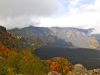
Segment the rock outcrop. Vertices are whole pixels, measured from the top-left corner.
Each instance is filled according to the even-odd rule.
[[[7,32],[5,27],[1,26],[0,27],[0,33],[3,32]]]
[[[49,75],[62,75],[62,74],[55,71],[52,71],[47,74]]]
[[[75,64],[73,67],[74,71],[82,71],[87,69],[82,65],[80,64]]]
[[[82,64],[76,64],[73,66],[73,70],[68,72],[66,75],[100,75],[100,69],[87,70]],[[62,74],[55,71],[52,71],[47,74],[49,75],[62,75]]]
[[[67,72],[69,73],[65,75],[100,75],[100,69],[87,70],[84,66],[80,64],[77,64],[73,66],[73,70],[69,72]]]

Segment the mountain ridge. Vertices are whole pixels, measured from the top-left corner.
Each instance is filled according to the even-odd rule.
[[[69,28],[65,27],[38,27],[30,26],[28,27],[27,27],[19,29],[15,29],[7,30],[14,33],[19,36],[23,36],[27,41],[30,45],[31,44],[36,43],[37,40],[38,42],[38,44],[41,48],[41,46],[46,45],[59,46],[63,44],[64,46],[64,44],[67,45],[63,47],[72,47],[87,48],[92,48],[96,49],[99,45],[98,41],[97,40],[94,36],[89,35],[90,31],[91,33],[91,28],[90,30],[86,29],[73,28],[67,27]],[[38,41],[39,39],[41,41]],[[36,45],[34,44],[36,47],[37,43]],[[60,45],[57,45],[58,44]]]
[[[0,74],[10,73],[8,74],[11,75],[12,71],[14,73],[12,74],[22,73],[23,71],[23,74],[27,73],[26,68],[32,75],[33,73],[33,69],[36,70],[33,65],[35,65],[39,68],[36,68],[40,71],[36,73],[39,73],[41,70],[41,65],[45,67],[42,71],[50,72],[48,67],[46,67],[45,63],[52,62],[52,66],[48,65],[51,67],[51,71],[58,70],[56,65],[60,64],[59,63],[55,65],[54,66],[55,62],[53,62],[51,58],[51,60],[40,60],[35,54],[37,53],[38,57],[39,55],[41,59],[43,57],[47,58],[50,57],[50,58],[55,57],[54,60],[55,61],[57,60],[55,59],[56,57],[58,61],[59,60],[58,55],[62,60],[66,60],[64,59],[67,58],[74,64],[75,64],[79,63],[83,65],[88,69],[89,69],[100,68],[100,64],[99,66],[100,60],[100,51],[94,49],[98,47],[98,42],[100,42],[96,39],[100,36],[95,37],[92,34],[93,37],[90,36],[88,32],[91,30],[86,30],[74,28],[64,28],[54,27],[50,28],[44,27],[46,28],[36,27],[29,27],[23,28],[21,29],[17,28],[10,30],[6,30],[6,28],[2,26],[0,26],[0,65]],[[65,69],[67,74],[70,68],[71,70],[71,66],[67,63],[66,62],[62,62],[61,65],[63,65],[63,63],[65,63],[64,65],[67,67],[63,68]],[[32,52],[26,48],[29,48],[36,51],[32,51]],[[85,43],[88,46],[86,46],[83,46]],[[86,49],[88,48],[86,47],[90,48],[94,48],[92,49]],[[47,49],[43,49],[44,46]],[[3,64],[4,61],[7,64]],[[74,73],[72,70],[70,73]],[[77,71],[78,74],[81,71]],[[82,73],[78,75],[83,74],[83,70]],[[79,43],[81,46],[78,46]],[[23,49],[27,49],[27,50],[23,50]],[[96,69],[97,72],[98,69]],[[86,71],[84,72],[85,74],[86,72]],[[91,75],[93,73],[89,74]],[[31,61],[31,66],[30,64]],[[94,74],[94,69],[93,72]],[[41,74],[36,74],[39,75]],[[19,69],[20,67],[20,71]],[[9,70],[10,68],[10,72]],[[63,58],[64,57],[66,58]],[[26,61],[23,61],[24,60]],[[42,61],[44,62],[41,62]],[[27,65],[28,64],[30,65]],[[33,68],[30,68],[31,67]],[[46,71],[47,70],[49,71]],[[64,72],[65,74],[65,71]],[[76,71],[75,72],[76,74]]]
[[[28,47],[29,47],[29,46],[24,38],[19,38],[19,36],[17,36],[13,33],[8,31],[7,29],[6,31],[6,28],[2,26],[0,26],[0,43],[1,43],[5,46],[10,49],[18,49],[19,50],[24,49]]]

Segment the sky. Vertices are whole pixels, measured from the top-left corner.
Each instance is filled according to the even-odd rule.
[[[1,0],[0,3],[0,25],[4,26],[8,29],[14,28],[16,27],[21,28],[30,26],[30,25],[42,27],[68,27],[85,28],[83,29],[92,28],[96,28],[93,31],[93,33],[100,33],[100,15],[100,0]]]

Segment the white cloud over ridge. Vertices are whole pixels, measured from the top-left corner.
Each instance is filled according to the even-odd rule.
[[[9,29],[9,28],[20,27],[20,28],[31,25],[35,25],[43,27],[52,27],[56,26],[63,27],[70,27],[87,28],[95,28],[94,33],[99,32],[98,28],[100,28],[100,0],[2,0],[0,3],[0,25],[4,25],[5,26]]]
[[[65,16],[65,15],[61,17],[54,19],[50,18],[42,19],[41,22],[41,26],[54,26],[67,27],[71,27],[86,28],[84,29],[91,28],[95,28],[93,31],[93,33],[100,33],[100,28],[99,30],[100,26],[100,4],[99,6],[100,0],[94,0],[94,2],[92,2],[85,4],[80,3],[80,0],[71,0],[69,3],[69,11],[66,11],[69,13],[65,13],[70,15]],[[48,23],[50,24],[47,24]]]
[[[33,15],[44,16],[52,14],[54,12],[56,12],[56,10],[58,7],[56,1],[57,0],[47,0],[49,1],[45,0],[12,0],[6,1],[8,0],[2,0],[0,3],[0,7],[1,5],[0,10],[3,12],[0,12],[0,16],[3,17],[1,16],[6,17],[10,17],[8,16],[12,17],[24,15]]]
[[[58,4],[60,3],[57,3],[57,0],[3,0],[1,1],[0,2],[0,24],[6,26],[7,28],[20,27],[28,26],[30,24],[34,24],[32,25],[36,24],[40,24],[35,22],[34,21],[38,20],[38,17],[46,17],[53,14],[53,13],[57,13],[59,10],[59,6]],[[33,20],[32,18],[33,16]]]

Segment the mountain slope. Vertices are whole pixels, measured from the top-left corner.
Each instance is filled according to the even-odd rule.
[[[92,34],[91,36],[95,37],[99,44],[100,44],[100,34]],[[100,49],[100,45],[96,48]]]
[[[26,41],[27,39],[28,44],[30,44],[35,47],[37,46],[40,47],[45,45],[54,46],[68,47],[72,47],[87,48],[97,48],[99,45],[98,41],[94,38],[90,36],[87,34],[88,32],[87,30],[74,28],[68,28],[64,27],[66,28],[54,27],[49,27],[51,28],[43,27],[37,27],[29,26],[31,27],[27,27],[20,29],[16,28],[8,31],[15,33],[17,36],[21,36],[25,38]]]
[[[28,46],[29,48],[29,46],[24,38],[17,38],[19,37],[14,34],[14,33],[7,31],[5,27],[1,26],[0,27],[0,43],[1,43],[5,46],[10,49],[15,49],[15,48],[19,50],[22,49],[26,49]]]

